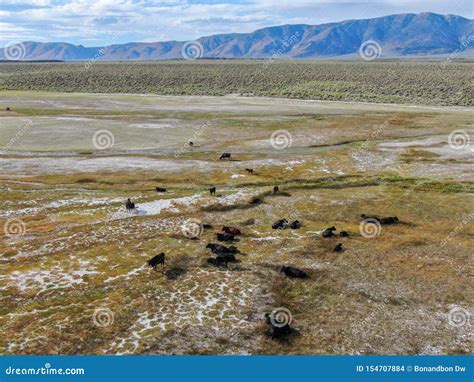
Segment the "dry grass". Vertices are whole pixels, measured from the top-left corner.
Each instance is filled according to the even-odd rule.
[[[405,137],[435,135],[465,124],[465,115],[370,113],[365,116],[321,116],[313,121],[306,117],[290,130],[295,135],[318,135],[327,148],[310,148],[313,142],[297,145],[286,152],[259,152],[246,149],[248,142],[268,136],[267,132],[280,126],[271,121],[255,131],[247,129],[247,135],[214,141],[217,147],[233,144],[238,162],[221,163],[205,147],[183,155],[175,161],[199,160],[214,164],[204,171],[197,168],[186,172],[142,170],[30,175],[19,178],[2,177],[0,199],[3,204],[0,227],[13,217],[23,220],[27,232],[20,237],[8,237],[0,230],[1,273],[0,278],[0,352],[11,354],[230,354],[460,354],[473,352],[469,326],[455,328],[447,324],[447,314],[452,305],[472,308],[472,223],[462,223],[472,203],[473,183],[467,179],[454,179],[449,169],[453,161],[443,161],[419,147],[398,153],[394,162],[380,166],[376,160],[365,170],[358,168],[350,153],[355,149],[384,158],[378,143]],[[245,234],[235,244],[241,251],[237,263],[218,269],[206,264],[211,251],[205,249],[207,242],[216,242],[215,234],[223,224],[236,225],[249,219],[255,222],[241,227]],[[280,342],[269,338],[263,314],[277,307],[290,308],[298,334]],[[382,227],[380,236],[365,239],[359,232],[359,215],[363,213],[400,217],[402,224]],[[128,215],[119,211],[127,197],[131,197],[142,207],[162,199],[174,199],[173,208],[164,209],[157,215]],[[214,225],[213,229],[204,231],[198,241],[185,238],[180,226],[190,218]],[[311,276],[306,280],[290,280],[278,271],[286,263],[305,270]],[[304,226],[298,230],[271,230],[271,223],[283,217],[300,220]],[[167,255],[166,267],[156,272],[145,266],[145,261],[163,250]],[[332,225],[351,234],[349,238],[322,239],[318,232]],[[421,163],[441,168],[438,176],[420,177],[411,171]],[[373,125],[387,121],[389,127],[372,143],[364,145]],[[96,326],[93,319],[96,309],[105,309],[106,319],[113,315],[113,324]],[[166,278],[163,271],[173,267],[183,267],[187,272],[174,281]],[[246,174],[244,168],[268,158],[278,161],[256,166],[255,176]],[[333,254],[334,245],[342,241],[347,251]],[[217,185],[219,197],[210,197],[208,186]],[[168,188],[167,194],[156,194],[155,185]],[[251,197],[261,197],[263,204],[249,205]],[[270,192],[276,183],[282,190],[278,196]],[[194,202],[179,204],[179,200],[191,197]],[[330,146],[350,139],[350,144]]]

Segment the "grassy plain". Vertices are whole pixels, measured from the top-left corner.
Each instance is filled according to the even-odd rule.
[[[274,60],[268,61],[198,60],[194,61],[135,62],[49,63],[0,63],[0,90],[31,90],[92,93],[126,93],[170,95],[203,95],[218,96],[232,94],[251,96],[262,96],[286,98],[401,103],[408,104],[473,105],[473,62],[468,60],[436,61],[379,60],[372,62],[348,61],[296,61]]]
[[[0,146],[9,148],[1,153],[0,198],[2,204],[0,226],[19,218],[24,225],[22,236],[8,235],[1,230],[0,256],[0,352],[11,354],[419,354],[463,354],[472,352],[472,333],[469,326],[450,326],[448,312],[456,306],[472,312],[472,199],[474,191],[473,157],[471,150],[452,150],[447,143],[449,132],[462,128],[471,134],[471,109],[378,105],[230,97],[156,97],[152,96],[40,93],[0,92],[0,102],[13,110],[1,112]],[[207,265],[207,242],[216,242],[215,234],[222,224],[240,226],[244,233],[237,245],[241,251],[240,262],[218,269]],[[263,314],[279,307],[289,308],[299,334],[281,342],[269,339]],[[386,227],[373,239],[360,235],[359,214],[397,215],[403,223]],[[193,219],[216,226],[203,232],[198,241],[183,236],[182,225]],[[114,146],[100,151],[91,142],[95,132],[106,129],[114,135]],[[290,280],[278,271],[283,264],[296,266],[310,273],[309,280]],[[271,222],[284,217],[302,221],[301,230],[272,231]],[[162,250],[168,255],[168,266],[155,272],[145,266],[145,261]],[[269,143],[272,133],[285,129],[292,144],[278,150]],[[332,225],[350,232],[350,238],[322,239],[320,231]],[[168,280],[163,272],[176,265],[187,270],[177,280]],[[122,211],[125,198],[132,197],[139,206],[137,215]],[[233,161],[218,161],[220,152],[232,151]],[[345,253],[331,252],[338,242],[344,243]],[[255,195],[265,202],[257,206],[248,203]],[[215,184],[218,196],[212,198],[206,190]],[[167,187],[168,193],[156,194],[154,186]],[[278,184],[283,193],[273,196],[270,191]],[[32,121],[20,138],[15,132]],[[186,144],[191,138],[195,144],[191,149]],[[254,176],[245,172],[254,167]]]

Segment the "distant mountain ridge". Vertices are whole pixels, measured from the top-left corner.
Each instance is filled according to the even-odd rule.
[[[419,14],[399,14],[370,19],[344,21],[319,25],[308,25],[302,24],[267,27],[250,33],[219,34],[200,38],[193,42],[171,41],[162,42],[114,44],[106,47],[87,47],[61,42],[44,43],[29,41],[0,49],[0,60],[40,60],[91,61],[151,60],[209,58],[247,59],[262,58],[326,58],[357,55],[361,46],[366,42],[374,45],[367,47],[382,57],[394,57],[449,54],[455,52],[474,52],[474,21],[460,16],[429,13]]]

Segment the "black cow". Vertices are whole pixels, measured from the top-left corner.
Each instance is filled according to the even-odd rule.
[[[343,252],[344,250],[343,245],[344,244],[340,243],[338,244],[337,244],[333,251],[333,252],[338,253]]]
[[[211,197],[213,195],[215,195],[216,191],[216,187],[214,187],[216,186],[212,187],[209,189]]]
[[[234,254],[239,253],[239,251],[235,246],[231,246],[227,247],[219,244],[212,243],[208,243],[206,247],[207,248],[211,249],[212,252],[218,255],[225,254]]]
[[[336,235],[332,232],[336,230],[336,227],[333,226],[333,227],[328,228],[323,231],[322,234],[323,237],[326,238],[334,237]]]
[[[156,187],[156,189],[155,187],[156,191],[162,193],[162,192],[166,192],[167,190],[166,188]]]
[[[305,272],[297,268],[289,266],[283,266],[280,271],[281,272],[285,273],[286,276],[292,278],[306,278],[309,276]]]
[[[220,254],[216,257],[220,257],[222,258],[227,262],[235,262],[237,261],[234,254]]]
[[[374,220],[378,222],[382,225],[388,225],[400,223],[398,217],[395,216],[391,217],[384,217],[380,218],[380,217],[374,215],[370,215],[362,214],[361,217],[363,220],[370,219]]]
[[[253,174],[253,171],[255,171],[251,168],[246,168],[246,170],[249,174]]]
[[[293,221],[290,225],[290,228],[293,229],[297,229],[301,228],[302,225],[301,224],[298,220]]]
[[[280,191],[278,186],[274,186],[273,189],[273,193],[276,194],[280,192],[278,191]]]
[[[288,220],[286,219],[280,219],[272,224],[272,228],[275,229],[284,229],[289,227]]]
[[[227,159],[231,160],[231,153],[222,153],[219,159],[221,160],[223,159]]]
[[[6,111],[11,111],[10,107],[6,107]]]
[[[394,216],[392,217],[384,217],[380,219],[380,223],[383,225],[386,225],[397,224],[399,221],[398,217]]]
[[[165,253],[163,252],[155,256],[151,259],[147,261],[148,265],[154,269],[156,272],[157,268],[157,267],[160,263],[162,266],[162,268],[165,264]]]
[[[188,144],[191,148],[192,147],[194,146],[194,143],[191,141],[189,141]]]
[[[242,234],[241,230],[235,227],[225,226],[223,226],[222,229],[223,232],[234,235],[240,235]]]
[[[222,241],[232,241],[234,240],[234,236],[235,235],[224,232],[225,233],[216,233],[217,239],[217,240]]]
[[[260,204],[264,202],[259,198],[257,197],[253,197],[250,202],[250,204]]]
[[[128,211],[132,210],[136,208],[135,203],[132,202],[130,198],[128,198],[125,206]]]
[[[349,237],[349,233],[346,231],[341,231],[339,234],[340,237]]]
[[[293,333],[294,330],[291,328],[289,324],[285,324],[284,326],[275,326],[271,318],[271,314],[267,313],[265,313],[265,318],[268,325],[271,325],[271,329],[269,333],[269,335],[272,339],[279,339],[287,336]]]

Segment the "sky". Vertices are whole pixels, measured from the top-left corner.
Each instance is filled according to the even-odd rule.
[[[203,36],[221,33],[248,32],[267,26],[304,23],[313,25],[350,19],[358,19],[378,17],[392,14],[430,12],[458,15],[473,19],[473,0],[365,0],[359,1],[337,0],[330,1],[310,0],[124,0],[0,0],[0,47],[23,41],[66,42],[88,46],[103,46],[117,43],[167,41],[171,40],[188,41]]]

